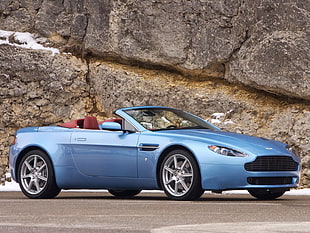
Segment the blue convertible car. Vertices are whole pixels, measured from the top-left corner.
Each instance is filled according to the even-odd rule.
[[[300,160],[295,150],[282,143],[266,139],[222,131],[198,117],[183,111],[172,108],[148,106],[124,108],[115,111],[116,119],[110,119],[99,123],[95,117],[87,117],[62,124],[58,126],[32,127],[17,130],[15,143],[11,146],[9,159],[10,171],[14,180],[18,182],[23,193],[30,198],[51,198],[57,196],[62,189],[106,189],[116,197],[127,197],[136,195],[142,190],[163,190],[169,198],[176,200],[194,200],[200,197],[206,189],[215,192],[226,190],[246,189],[253,196],[260,199],[273,199],[281,196],[290,189],[298,186],[300,171]]]

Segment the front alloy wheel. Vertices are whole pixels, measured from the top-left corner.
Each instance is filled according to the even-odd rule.
[[[59,194],[60,190],[57,186],[55,181],[53,169],[50,161],[47,155],[41,151],[37,150],[34,150],[27,153],[22,159],[19,165],[18,170],[18,180],[20,187],[22,191],[27,197],[32,198],[53,198]]]
[[[188,152],[184,150],[174,150],[169,153],[164,160],[161,166],[160,171],[160,179],[161,185],[164,191],[169,198],[176,200],[194,200],[198,198],[202,195],[203,191],[201,187],[201,182],[199,168],[195,160],[192,155]]]

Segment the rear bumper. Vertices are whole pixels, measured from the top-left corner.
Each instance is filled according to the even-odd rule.
[[[14,146],[11,146],[9,150],[9,171],[11,175],[11,178],[15,181],[17,181],[16,176],[16,172],[15,168],[17,157],[18,152],[16,150]]]
[[[202,188],[205,190],[224,190],[241,189],[264,188],[282,188],[287,189],[294,188],[298,187],[300,176],[300,171],[286,171],[258,172],[254,172],[246,171],[243,165],[223,165],[201,164],[201,178]]]

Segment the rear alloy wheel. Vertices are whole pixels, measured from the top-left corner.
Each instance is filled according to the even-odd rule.
[[[108,190],[109,192],[110,193],[116,197],[120,197],[118,198],[125,197],[131,197],[136,195],[140,193],[142,191],[140,190]]]
[[[27,197],[32,198],[52,198],[58,195],[61,190],[57,187],[54,176],[54,172],[49,158],[45,153],[39,150],[34,150],[27,153],[22,159],[19,165],[18,170],[18,180],[20,187],[22,191]]]
[[[249,189],[248,192],[254,197],[258,199],[265,200],[272,200],[282,196],[287,190],[285,189]]]
[[[170,152],[163,161],[161,165],[160,172],[160,180],[161,186],[168,197],[174,200],[194,200],[200,197],[204,192],[201,187],[201,181],[199,168],[196,161],[190,153],[184,150],[178,149]]]

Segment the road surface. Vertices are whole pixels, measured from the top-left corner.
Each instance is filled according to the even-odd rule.
[[[259,201],[248,195],[227,194],[223,195],[206,193],[197,201],[184,202],[170,201],[163,193],[142,193],[133,198],[125,199],[117,199],[106,192],[62,192],[56,199],[38,200],[27,199],[21,192],[0,192],[0,232],[21,232],[25,233],[32,232],[54,232],[72,232],[76,233],[99,232],[150,232],[154,233],[187,232],[228,232],[232,233],[237,232],[277,233],[310,232],[310,197],[286,195],[274,201]]]

